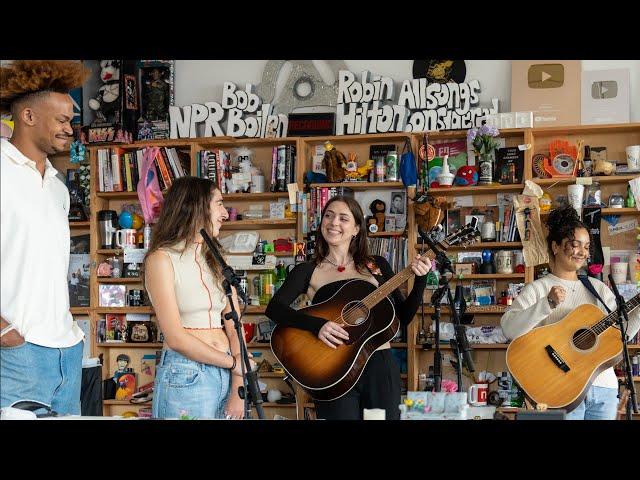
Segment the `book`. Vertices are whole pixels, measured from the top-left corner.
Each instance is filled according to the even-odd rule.
[[[524,152],[517,147],[506,147],[497,149],[496,154],[496,170],[494,173],[494,179],[502,184],[518,184],[523,182],[524,168]]]
[[[468,158],[467,151],[467,144],[465,140],[458,140],[456,141],[451,141],[435,144],[433,146],[435,150],[435,155],[432,159],[428,161],[428,168],[429,186],[438,182],[437,178],[442,172],[443,160],[445,155],[448,155],[448,163],[450,171],[455,175],[459,167],[467,165]]]

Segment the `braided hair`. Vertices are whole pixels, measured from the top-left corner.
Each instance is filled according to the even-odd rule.
[[[561,245],[563,239],[575,240],[575,229],[583,228],[588,231],[587,227],[581,220],[576,210],[570,205],[557,208],[551,211],[547,219],[546,224],[548,228],[548,232],[547,241],[550,254],[553,254],[552,242]]]

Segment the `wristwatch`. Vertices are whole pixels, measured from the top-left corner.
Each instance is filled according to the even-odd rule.
[[[549,296],[548,295],[547,299],[550,306],[553,310],[557,305],[556,302]]]

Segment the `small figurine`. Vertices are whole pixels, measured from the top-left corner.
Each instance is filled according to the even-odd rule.
[[[103,83],[99,88],[95,97],[89,100],[89,107],[96,112],[96,119],[100,122],[105,122],[110,121],[117,123],[120,118],[111,119],[110,117],[118,112],[120,91],[119,92],[120,76],[120,61],[116,60],[101,60],[100,65],[101,69],[100,78]]]
[[[329,182],[342,182],[345,178],[345,172],[342,165],[347,163],[344,155],[334,147],[328,140],[324,145],[326,150],[323,159],[323,166],[326,172]]]

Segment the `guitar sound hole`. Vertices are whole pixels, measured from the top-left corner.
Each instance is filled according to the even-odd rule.
[[[356,326],[361,324],[367,320],[369,314],[369,310],[359,301],[354,301],[349,303],[343,308],[342,313],[342,317],[346,324],[353,326]]]
[[[574,333],[573,338],[573,342],[576,347],[581,350],[589,350],[595,345],[597,337],[595,333],[588,329],[580,329]]]

